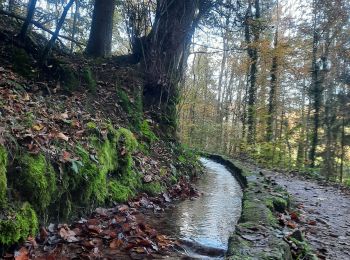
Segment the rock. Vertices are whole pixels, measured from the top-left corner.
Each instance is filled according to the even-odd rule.
[[[304,240],[303,237],[302,232],[298,229],[296,230],[289,236],[297,240],[302,242]]]

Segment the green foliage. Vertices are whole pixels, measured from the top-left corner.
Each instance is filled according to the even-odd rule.
[[[7,196],[7,176],[6,178],[7,165],[8,161],[6,149],[1,145],[0,146],[0,208],[6,204]]]
[[[97,126],[95,122],[90,121],[90,122],[87,123],[86,126],[88,129],[93,130],[97,128]]]
[[[53,168],[50,163],[46,160],[45,156],[41,154],[37,155],[33,155],[26,153],[20,157],[19,162],[21,169],[15,177],[15,181],[19,190],[33,205],[35,209],[41,212],[45,212],[46,208],[55,200],[54,194],[57,188],[56,185],[56,175]]]
[[[316,260],[319,258],[313,253],[312,249],[308,243],[303,239],[303,241],[300,241],[292,237],[288,238],[295,244],[297,245],[298,250],[296,259],[298,260],[305,259]]]
[[[163,192],[165,188],[161,184],[160,182],[153,182],[149,183],[144,183],[142,186],[141,190],[146,193],[152,196],[158,195],[159,194]]]
[[[91,70],[90,67],[85,67],[83,70],[82,74],[82,78],[83,80],[87,85],[88,90],[89,90],[93,93],[97,92],[96,91],[97,84],[95,79],[94,78]]]
[[[35,235],[38,229],[38,220],[35,212],[29,203],[24,203],[21,208],[17,211],[9,210],[7,219],[0,219],[0,245],[12,245],[18,242],[26,239],[30,235]]]
[[[140,127],[140,131],[142,135],[142,136],[146,138],[148,142],[152,143],[158,140],[160,140],[159,139],[151,129],[147,120],[143,120],[143,121]]]

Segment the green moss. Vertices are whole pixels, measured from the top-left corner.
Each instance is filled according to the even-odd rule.
[[[148,122],[149,121],[143,120],[142,125],[141,123],[140,129],[142,136],[146,138],[150,143],[153,143],[155,141],[159,140],[159,139],[154,133],[151,129]]]
[[[277,221],[276,218],[266,204],[266,202],[263,198],[261,199],[255,198],[256,195],[252,194],[248,193],[244,194],[243,204],[242,217],[242,221],[247,222],[260,222],[268,225],[275,226],[277,225]]]
[[[134,196],[134,192],[128,187],[120,183],[119,181],[115,180],[111,180],[108,184],[108,190],[109,196],[111,201],[120,202],[124,202],[126,201],[133,196]]]
[[[94,93],[96,92],[96,88],[97,84],[92,74],[90,67],[85,67],[83,70],[82,74],[82,78],[83,80],[87,85],[88,90],[89,90]]]
[[[294,238],[290,237],[289,239],[294,243],[296,244],[298,249],[296,259],[302,259],[317,260],[318,258],[313,252],[309,244],[305,241],[300,241]]]
[[[288,207],[288,201],[282,198],[278,197],[274,197],[273,202],[273,206],[276,211],[283,213]]]
[[[44,212],[45,210],[54,199],[54,194],[56,190],[56,176],[53,168],[50,163],[46,160],[45,156],[41,154],[37,155],[33,155],[26,153],[19,159],[21,170],[16,177],[15,181],[18,186],[20,191],[24,197],[28,198],[29,200],[38,211]]]
[[[164,191],[164,187],[162,186],[160,182],[153,182],[149,183],[144,183],[142,186],[141,190],[146,193],[153,196],[157,195],[163,192]]]
[[[107,140],[100,146],[99,150],[98,157],[100,171],[104,174],[114,171],[118,168],[118,157],[116,144],[109,140]]]
[[[63,89],[69,92],[71,92],[77,90],[80,85],[80,83],[77,74],[72,67],[62,64],[64,65],[60,65],[60,75],[63,85]]]
[[[130,101],[129,97],[126,92],[122,89],[121,88],[117,88],[118,103],[120,104],[124,111],[130,115],[132,112],[132,105]]]
[[[93,160],[88,151],[86,151],[82,146],[77,146],[76,154],[78,155],[81,160],[78,169],[78,173],[76,174],[72,173],[76,183],[74,188],[80,193],[80,200],[84,205],[98,203],[103,203],[107,195],[107,183],[106,185],[107,177],[107,172],[108,166],[100,165],[98,161]],[[102,158],[106,154],[103,154]],[[107,159],[104,158],[106,162]]]
[[[1,144],[0,147],[0,208],[6,204],[7,198],[7,179],[6,175],[8,159],[7,157],[7,153],[5,149]]]
[[[97,126],[95,122],[90,121],[90,123],[89,121],[86,125],[87,128],[93,130],[97,128]]]
[[[12,210],[9,211],[6,219],[0,220],[0,244],[5,245],[12,245],[20,241],[24,240],[30,235],[35,235],[38,229],[38,220],[35,212],[29,203],[24,203],[20,209],[16,212]]]
[[[126,91],[121,88],[117,88],[118,103],[120,104],[123,109],[128,115],[130,119],[131,127],[132,127],[136,130],[139,130],[141,125],[143,108],[141,91],[139,91],[135,90],[133,94],[133,99],[130,99]]]

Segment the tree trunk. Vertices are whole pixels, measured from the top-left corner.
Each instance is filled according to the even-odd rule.
[[[267,126],[266,141],[270,142],[274,139],[273,134],[273,126],[275,119],[274,119],[276,111],[276,106],[277,106],[276,102],[277,86],[277,79],[278,61],[277,52],[276,54],[278,43],[278,28],[277,28],[275,33],[274,46],[274,54],[272,62],[272,65],[270,73],[271,79],[270,85],[269,102],[267,121]]]
[[[107,57],[111,55],[112,37],[113,24],[113,20],[115,5],[115,0],[96,0],[94,6],[93,16],[88,44],[86,50],[86,54],[90,56],[97,57]]]
[[[189,0],[185,1],[181,0],[158,0],[154,24],[150,33],[146,38],[142,39],[142,64],[146,73],[146,82],[144,88],[144,109],[154,112],[155,119],[165,128],[169,137],[175,137],[176,125],[176,106],[178,102],[178,84],[182,76],[184,68],[187,60],[190,41],[203,10],[201,5],[207,1]]]
[[[15,0],[9,0],[8,5],[8,10],[11,14],[12,13],[15,11]]]
[[[246,14],[245,29],[245,40],[248,45],[247,49],[250,63],[249,80],[250,85],[248,91],[248,119],[247,117],[248,131],[247,140],[249,144],[255,143],[256,135],[256,102],[257,88],[256,84],[257,76],[258,49],[257,45],[259,41],[260,35],[260,28],[259,24],[260,14],[260,5],[259,0],[255,0],[255,17],[252,25],[252,7],[250,3]],[[253,41],[251,41],[251,32],[253,36]]]
[[[75,38],[77,27],[77,20],[79,12],[79,0],[76,0],[75,3],[75,10],[73,19],[72,30],[71,38],[74,40]],[[73,53],[74,47],[74,42],[71,42],[70,51],[71,55]]]
[[[28,8],[26,20],[25,20],[23,25],[22,26],[21,31],[18,37],[20,38],[18,39],[24,40],[27,34],[28,29],[31,22],[33,18],[35,11],[36,4],[37,0],[31,0],[29,3]]]
[[[50,53],[53,46],[59,35],[59,31],[60,31],[64,23],[68,11],[73,4],[75,0],[70,0],[66,6],[65,6],[62,14],[60,18],[54,33],[51,38],[44,50],[42,56],[41,62],[44,63],[47,59],[47,58]]]

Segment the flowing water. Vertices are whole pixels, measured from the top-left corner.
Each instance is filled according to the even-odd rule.
[[[185,253],[192,258],[207,259],[220,259],[226,250],[229,236],[234,230],[234,228],[241,214],[241,207],[242,191],[240,185],[231,173],[222,165],[211,160],[202,158],[201,161],[205,168],[205,174],[197,181],[196,186],[202,194],[198,199],[181,201],[173,208],[165,212],[158,220],[158,226],[166,232],[167,234],[180,239],[182,242]]]

